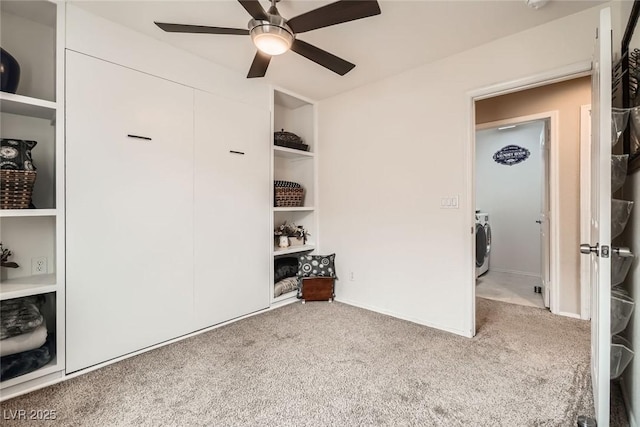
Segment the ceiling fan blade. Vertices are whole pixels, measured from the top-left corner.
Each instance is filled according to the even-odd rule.
[[[241,29],[218,27],[202,26],[196,25],[176,24],[168,23],[154,22],[158,27],[167,32],[188,33],[222,34],[239,35],[248,35],[249,31],[245,29]]]
[[[268,18],[267,14],[263,8],[260,4],[258,0],[238,0],[239,2],[252,17],[257,20],[265,20]]]
[[[248,73],[247,78],[251,78],[264,77],[271,59],[271,56],[264,53],[258,50],[251,65],[250,69]]]
[[[341,0],[313,10],[288,20],[287,23],[295,33],[301,33],[342,23],[377,15],[381,13],[379,5],[376,0]]]
[[[291,46],[291,50],[340,75],[344,75],[354,68],[355,65],[332,54],[296,38]]]

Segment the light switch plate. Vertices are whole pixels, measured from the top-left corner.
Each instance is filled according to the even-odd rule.
[[[440,203],[440,208],[443,209],[458,209],[459,207],[459,196],[455,195],[457,196],[447,197],[442,197]]]

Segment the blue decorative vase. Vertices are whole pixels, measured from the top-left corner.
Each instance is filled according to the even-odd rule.
[[[20,66],[16,59],[6,51],[0,47],[0,90],[4,92],[16,93],[19,84],[20,76]]]

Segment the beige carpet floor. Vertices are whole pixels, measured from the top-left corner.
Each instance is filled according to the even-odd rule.
[[[289,305],[126,360],[60,384],[1,403],[3,410],[56,409],[57,420],[36,425],[81,426],[524,426],[575,426],[578,414],[593,415],[589,370],[589,323],[552,315],[544,310],[482,299],[477,299],[478,335],[469,339],[339,303],[314,303]],[[3,420],[5,426],[29,424]]]

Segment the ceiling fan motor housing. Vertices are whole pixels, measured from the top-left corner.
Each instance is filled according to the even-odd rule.
[[[290,49],[295,37],[293,30],[288,26],[285,19],[278,15],[273,14],[269,14],[267,19],[258,20],[254,19],[250,20],[248,26],[254,44],[263,52],[269,55],[275,56],[284,53]]]

